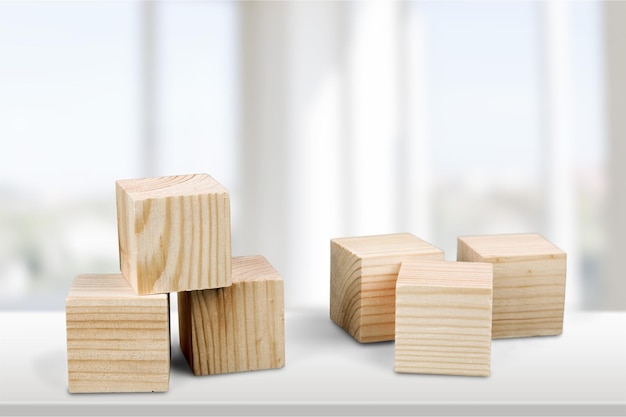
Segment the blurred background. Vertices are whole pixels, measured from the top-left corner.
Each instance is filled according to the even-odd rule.
[[[287,308],[328,305],[330,238],[409,231],[446,251],[446,259],[455,260],[457,235],[538,231],[568,253],[567,309],[626,309],[626,279],[620,266],[626,233],[626,143],[626,2],[449,1],[383,2],[18,2],[0,3],[0,309],[61,309],[74,275],[119,272],[114,183],[116,179],[206,172],[230,189],[233,255],[263,254],[285,278]]]

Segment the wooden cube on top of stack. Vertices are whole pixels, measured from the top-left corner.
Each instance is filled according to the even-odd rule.
[[[205,174],[188,175],[120,180],[116,182],[116,188],[120,262],[122,273],[139,295],[219,288],[231,285],[231,249],[230,200],[228,191],[213,178]]]
[[[395,303],[396,279],[402,262],[412,260],[443,260],[443,251],[409,233],[383,235],[339,238],[331,240],[330,316],[333,321],[349,333],[359,342],[364,343],[394,340],[395,330]]]
[[[498,338],[555,335],[562,334],[564,308],[566,269],[566,253],[538,234],[507,234],[501,235],[467,236],[458,238],[458,249],[457,260],[462,261],[488,262],[493,264],[493,313],[492,338]]]

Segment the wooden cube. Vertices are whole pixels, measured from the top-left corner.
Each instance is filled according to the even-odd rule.
[[[396,286],[395,365],[395,372],[479,376],[488,376],[490,372],[491,344],[492,282],[492,265],[487,263],[447,262],[424,261],[420,262],[409,261],[402,263]]]
[[[224,287],[231,284],[231,248],[230,203],[228,191],[213,178],[205,174],[122,180],[116,181],[117,212],[121,271],[139,295]]]
[[[564,308],[566,269],[566,254],[539,234],[512,234],[505,235],[470,236],[458,238],[458,250],[457,259],[463,261],[475,261],[492,263],[494,267],[493,338],[501,338],[552,335],[562,334]]]
[[[123,392],[161,392],[168,391],[170,368],[169,294],[138,296],[124,278],[119,274],[106,275],[79,275],[74,280],[66,300],[67,350],[69,389],[71,393]]]
[[[331,240],[330,312],[331,319],[361,343],[394,340],[395,306],[395,297],[396,281],[401,262],[409,260],[443,260],[443,251],[411,234],[409,233],[371,236],[338,238]]]
[[[283,280],[274,268],[261,256],[250,256],[246,257],[234,257],[232,261],[232,286],[224,288],[184,292],[178,293],[180,347],[195,375],[204,375],[278,368],[283,367],[285,362],[284,329],[284,307]]]

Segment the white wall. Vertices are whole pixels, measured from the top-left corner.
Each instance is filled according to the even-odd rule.
[[[599,285],[601,294],[595,302],[595,306],[610,309],[626,309],[626,277],[624,266],[624,237],[626,233],[626,122],[624,115],[626,103],[626,3],[618,2],[605,2],[605,22],[607,77],[607,101],[608,133],[610,150],[608,164],[609,179],[607,221],[608,232],[607,249],[607,264],[606,275],[602,276]]]
[[[92,2],[0,3],[0,135],[3,145],[0,161],[0,308],[62,307],[66,289],[75,273],[114,272],[118,268],[113,185],[116,178],[207,171],[231,190],[233,254],[264,254],[285,278],[288,306],[328,305],[329,241],[332,237],[409,231],[446,250],[447,259],[454,259],[458,234],[539,231],[569,253],[568,302],[607,307],[620,290],[619,239],[623,233],[622,127],[618,112],[622,107],[621,23],[626,19],[612,7],[605,31],[600,3],[478,2]],[[611,151],[605,149],[603,125],[604,84],[602,34],[607,36]],[[611,192],[606,193],[605,155],[611,155]],[[606,194],[612,201],[607,224],[603,226]],[[613,264],[610,274],[603,275],[599,269]],[[609,253],[613,263],[601,262]]]

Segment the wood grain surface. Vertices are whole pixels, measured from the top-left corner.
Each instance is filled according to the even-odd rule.
[[[566,253],[538,234],[510,234],[502,235],[468,236],[458,238],[458,250],[457,259],[463,261],[491,262],[494,267],[493,338],[540,336],[558,335],[562,333],[565,296],[566,266]]]
[[[104,392],[138,392],[167,391],[169,383],[170,359],[169,298],[167,294],[138,296],[123,277],[119,274],[106,275],[80,275],[75,278],[66,300],[66,318],[69,391],[73,393]]]
[[[283,280],[274,268],[261,256],[249,256],[245,257],[234,257],[232,261],[232,286],[224,288],[184,292],[178,293],[180,346],[195,375],[204,375],[277,368],[283,367],[285,362],[284,327],[284,297]]]
[[[116,187],[120,264],[122,273],[129,281],[138,294],[151,294],[223,287],[231,284],[231,251],[230,200],[228,191],[211,177],[204,174],[174,176],[116,181]]]
[[[395,355],[395,372],[480,376],[488,376],[490,372],[491,348],[492,274],[492,265],[488,263],[409,261],[403,263],[398,276],[396,296]]]
[[[444,254],[441,250],[411,234],[409,233],[331,239],[330,308],[331,319],[360,342],[364,343],[394,340],[396,278],[401,264],[404,260],[442,260]]]

